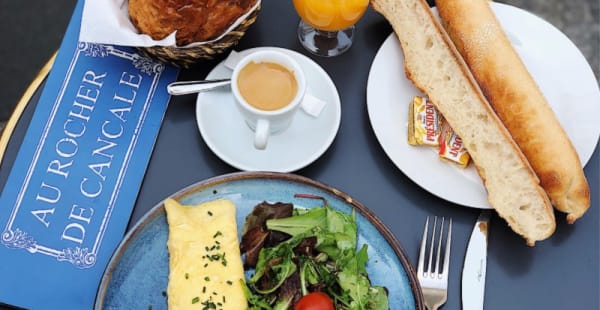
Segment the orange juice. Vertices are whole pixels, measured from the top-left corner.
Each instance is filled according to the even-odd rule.
[[[345,29],[355,24],[362,16],[366,10],[369,0],[293,0],[294,5],[297,12],[304,22],[318,30],[331,31],[336,31]]]

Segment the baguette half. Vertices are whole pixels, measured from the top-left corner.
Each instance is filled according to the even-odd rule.
[[[383,15],[390,23],[399,39],[405,58],[405,73],[414,85],[427,95],[455,131],[462,139],[487,190],[489,203],[514,231],[525,239],[528,245],[533,246],[536,241],[543,240],[552,235],[555,229],[555,222],[553,210],[547,195],[539,185],[539,181],[522,153],[485,98],[460,55],[424,0],[371,0],[372,7]]]
[[[585,213],[590,205],[590,190],[579,158],[570,140],[544,96],[508,39],[487,0],[437,0],[436,4],[444,27],[467,64],[486,97],[528,160],[540,180],[541,184],[557,210],[567,213],[567,222],[571,224]]]

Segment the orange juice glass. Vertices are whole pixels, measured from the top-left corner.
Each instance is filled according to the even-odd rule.
[[[325,56],[335,56],[344,52],[351,46],[356,22],[362,17],[366,10],[370,0],[293,0],[294,6],[301,19],[298,29],[298,36],[300,41],[305,48],[316,55]]]

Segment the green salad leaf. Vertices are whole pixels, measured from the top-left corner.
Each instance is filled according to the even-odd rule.
[[[327,209],[323,208],[313,208],[301,214],[285,218],[273,219],[266,220],[266,225],[268,229],[287,233],[293,237],[304,233],[316,227],[320,226],[322,227],[326,225],[326,217]]]
[[[293,249],[293,243],[288,242],[284,242],[275,247],[269,248],[264,248],[260,251],[255,274],[247,281],[251,284],[256,284],[268,271],[272,276],[269,278],[272,279],[267,287],[264,288],[255,286],[255,290],[263,294],[268,294],[273,292],[282,285],[285,280],[296,271],[296,266],[292,260],[294,256]]]

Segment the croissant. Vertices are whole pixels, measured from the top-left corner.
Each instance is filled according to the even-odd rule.
[[[130,19],[139,32],[150,36],[156,40],[161,40],[176,30],[176,45],[181,46],[196,42],[208,41],[218,37],[222,34],[240,17],[253,7],[257,0],[129,0],[128,8]]]

